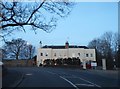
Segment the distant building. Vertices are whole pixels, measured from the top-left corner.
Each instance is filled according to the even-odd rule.
[[[79,58],[81,62],[88,61],[96,61],[96,58],[95,49],[89,49],[88,47],[84,46],[69,45],[68,41],[67,43],[66,41],[65,45],[61,46],[47,46],[47,45],[42,47],[42,43],[40,41],[40,48],[38,50],[37,59],[37,63],[38,67],[39,65],[44,63],[42,62],[46,59],[51,59],[66,58]]]

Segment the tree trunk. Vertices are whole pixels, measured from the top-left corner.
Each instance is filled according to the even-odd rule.
[[[106,58],[107,60],[106,61],[107,65],[107,69],[113,69],[113,58],[111,53],[109,51],[108,54]]]
[[[19,64],[18,57],[20,55],[16,54],[16,63],[17,61],[16,65],[18,68]]]

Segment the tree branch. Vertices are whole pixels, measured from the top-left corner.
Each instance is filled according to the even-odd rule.
[[[40,9],[46,0],[42,0],[44,1],[40,4],[40,6],[34,10],[29,18],[26,23],[28,23],[33,16],[38,10],[39,9]]]

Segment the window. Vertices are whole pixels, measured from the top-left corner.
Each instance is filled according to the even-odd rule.
[[[53,55],[56,56],[56,53]]]
[[[87,57],[90,55],[86,54],[86,58]]]
[[[72,53],[72,57],[75,57],[75,53]]]
[[[78,53],[78,56],[80,56],[80,53]]]
[[[48,56],[48,53],[46,53],[46,56]]]
[[[43,53],[41,53],[41,56],[43,56]]]
[[[63,56],[61,55],[61,53],[59,57]]]
[[[92,52],[91,54],[90,54],[92,58],[93,56]]]

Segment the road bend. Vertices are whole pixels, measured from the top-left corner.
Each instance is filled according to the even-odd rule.
[[[118,87],[118,83],[117,72],[112,74],[111,75],[113,76],[110,76],[111,71],[110,73],[98,72],[103,70],[100,70],[99,71],[93,70],[94,71],[87,70],[73,69],[63,68],[59,68],[43,67],[21,67],[23,68],[17,67],[19,68],[11,68],[13,69],[23,73],[24,75],[24,77],[20,84],[16,86],[16,88],[19,87],[37,87],[41,88],[45,87],[49,88],[50,87],[56,87],[67,88],[80,89],[82,87],[95,87],[99,88],[106,87]]]

